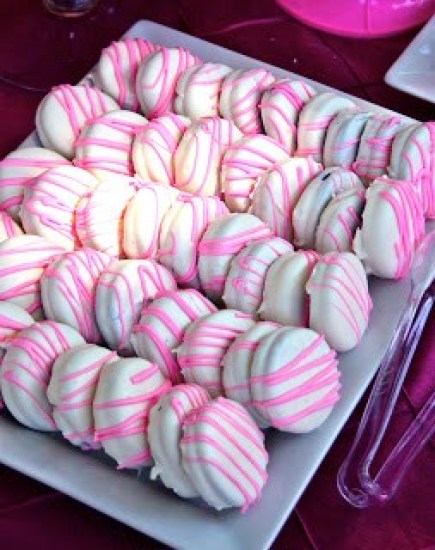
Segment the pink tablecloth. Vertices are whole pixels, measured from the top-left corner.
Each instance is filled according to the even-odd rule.
[[[241,2],[214,0],[205,4],[200,0],[160,0],[156,3],[137,0],[102,0],[91,41],[79,41],[81,60],[77,66],[71,65],[71,82],[76,81],[98,58],[99,48],[120,35],[138,19],[151,19],[295,72],[419,119],[435,119],[434,106],[393,90],[382,82],[387,69],[414,36],[415,30],[394,38],[365,41],[333,37],[303,26],[285,14],[270,0],[245,0]],[[336,472],[347,450],[360,414],[360,408],[347,424],[275,542],[275,548],[304,549],[421,549],[435,547],[435,495],[434,450],[432,444],[425,447],[394,501],[378,509],[354,510],[338,494],[336,488]],[[121,550],[160,548],[158,543],[88,508],[49,488],[0,465],[0,548],[21,550],[58,547],[64,550],[89,547]],[[38,36],[54,22],[44,16],[37,0],[17,0],[0,3],[0,74],[13,61],[19,64],[17,43],[30,35],[35,39],[28,53],[29,58],[43,45]],[[11,150],[33,129],[34,112],[43,93],[21,90],[0,82],[0,156]],[[430,391],[435,365],[434,319],[432,315],[397,409],[391,439],[415,414]],[[48,55],[56,57],[60,52],[55,39]],[[40,30],[35,33],[35,22]]]

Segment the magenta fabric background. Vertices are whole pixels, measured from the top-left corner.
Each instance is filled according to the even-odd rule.
[[[90,40],[81,40],[79,46],[80,61],[76,66],[59,64],[59,76],[66,68],[73,84],[98,60],[99,49],[120,35],[138,19],[150,19],[301,74],[421,120],[435,119],[435,106],[390,89],[383,82],[384,74],[415,34],[415,30],[391,38],[366,41],[331,36],[311,29],[299,23],[280,10],[272,0],[215,0],[205,3],[201,0],[102,0]],[[393,502],[375,509],[357,510],[350,507],[336,491],[336,473],[349,445],[362,410],[360,406],[342,432],[274,544],[274,549],[393,549],[398,550],[435,548],[435,457],[433,441],[424,448]],[[51,489],[0,465],[0,548],[18,550],[101,548],[107,550],[156,549],[164,546],[94,511]],[[11,61],[18,64],[22,58],[16,46],[21,39],[33,34],[34,44],[28,55],[42,46],[32,29],[38,24],[41,32],[52,32],[54,21],[43,14],[39,0],[16,0],[0,2],[0,74]],[[387,446],[392,444],[414,416],[434,386],[435,360],[435,315],[432,314],[397,408]],[[15,89],[0,80],[0,156],[4,155],[16,147],[33,128],[34,113],[43,93]],[[47,55],[58,55],[62,50],[62,43],[56,40]],[[34,66],[35,72],[43,71],[43,67]]]

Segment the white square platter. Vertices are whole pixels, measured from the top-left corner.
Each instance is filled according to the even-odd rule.
[[[65,493],[78,500],[116,519],[173,547],[194,550],[261,550],[270,546],[375,374],[399,318],[405,307],[410,286],[408,279],[397,282],[384,281],[372,278],[370,288],[374,304],[369,329],[357,349],[341,355],[339,367],[342,373],[342,398],[331,415],[321,428],[308,435],[294,436],[273,431],[267,434],[266,443],[270,454],[269,477],[262,499],[245,514],[232,510],[218,513],[196,501],[183,500],[166,490],[159,484],[148,480],[148,471],[143,472],[140,477],[116,469],[110,461],[75,448],[59,437],[31,431],[19,425],[5,413],[0,413],[0,462]],[[278,77],[302,78],[320,90],[332,89],[318,83],[149,21],[139,21],[125,35],[129,37],[142,37],[165,46],[183,46],[207,61],[221,62],[237,68],[266,67]],[[361,107],[380,113],[390,111],[364,101],[354,98]],[[27,146],[38,142],[33,133],[25,142]]]

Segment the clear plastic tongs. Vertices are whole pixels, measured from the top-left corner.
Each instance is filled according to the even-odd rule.
[[[390,499],[395,493],[404,475],[426,442],[435,433],[435,390],[427,401],[376,473],[370,473],[372,463],[381,444],[406,375],[432,307],[435,297],[435,229],[427,234],[415,254],[411,274],[411,287],[408,305],[401,318],[381,364],[352,446],[338,473],[337,482],[340,493],[353,506],[363,508]]]

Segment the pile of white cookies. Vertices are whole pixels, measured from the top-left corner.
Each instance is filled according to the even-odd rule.
[[[0,366],[0,387],[7,409],[24,425],[34,429],[60,432],[72,443],[86,449],[103,448],[123,469],[154,465],[150,473],[183,497],[199,496],[218,509],[235,506],[245,510],[259,498],[266,479],[267,454],[261,429],[269,427],[302,434],[322,425],[340,396],[337,354],[357,347],[368,325],[371,308],[367,274],[396,279],[408,275],[415,248],[424,236],[424,219],[435,217],[435,122],[407,124],[399,117],[362,112],[350,99],[333,92],[318,93],[304,81],[278,80],[266,69],[237,70],[217,63],[203,63],[184,48],[164,48],[141,39],[124,39],[104,49],[94,76],[95,85],[58,85],[42,100],[36,115],[36,128],[43,147],[29,147],[12,152],[0,163],[0,344],[6,351]]]

